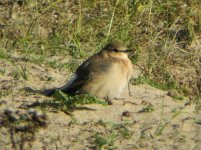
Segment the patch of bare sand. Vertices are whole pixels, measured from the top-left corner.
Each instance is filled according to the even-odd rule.
[[[197,150],[201,149],[201,125],[195,123],[199,116],[195,112],[195,104],[185,105],[185,104],[188,99],[181,101],[174,101],[171,97],[167,96],[167,92],[154,88],[148,85],[138,85],[136,86],[131,86],[131,90],[132,96],[128,96],[125,91],[124,100],[113,100],[113,105],[104,106],[96,104],[85,105],[72,112],[72,117],[64,113],[50,108],[44,111],[48,115],[47,126],[48,127],[39,129],[30,145],[25,144],[23,148],[36,150],[45,149],[52,150],[57,149],[64,150],[69,149],[73,150],[82,149],[96,149],[95,138],[98,135],[109,139],[114,132],[115,135],[113,143],[113,147],[119,150],[149,149],[170,149],[187,150],[192,149]],[[12,77],[9,73],[12,69],[8,70],[0,79],[0,89],[6,91],[6,89],[12,89],[12,92],[2,96],[1,99],[0,111],[3,112],[3,110],[9,107],[17,109],[29,109],[23,106],[31,104],[37,101],[42,102],[51,99],[38,94],[28,93],[22,90],[24,87],[29,86],[39,89],[43,88],[44,86],[49,87],[62,85],[67,78],[66,70],[58,72],[50,68],[46,69],[38,65],[30,63],[26,63],[31,78],[27,81],[21,79],[17,80]],[[4,127],[0,129],[1,134],[0,149],[13,149],[12,144],[9,137],[10,135]],[[128,137],[122,134],[120,129],[115,128],[113,125],[125,125],[129,135]],[[131,113],[129,117],[121,116],[124,111]],[[53,78],[52,82],[47,81],[50,75]],[[148,106],[152,106],[149,111]],[[144,112],[141,110],[146,110],[149,112]],[[107,144],[104,148],[107,149]],[[90,109],[83,109],[84,107]],[[8,67],[7,63],[5,66]]]

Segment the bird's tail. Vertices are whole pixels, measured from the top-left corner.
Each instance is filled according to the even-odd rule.
[[[38,90],[33,88],[34,87],[25,87],[24,90],[31,93],[36,93],[34,94],[39,93],[43,95],[48,96],[49,96],[53,95],[56,90],[56,88],[42,90]]]
[[[77,86],[73,87],[75,86],[72,86],[72,83],[77,79],[77,75],[75,74],[74,74],[69,82],[63,86],[59,88],[46,89],[41,92],[40,93],[46,96],[51,96],[56,92],[54,91],[59,90],[63,92],[64,93],[71,95],[75,94],[77,90]]]
[[[51,89],[46,89],[42,91],[40,91],[41,94],[47,96],[52,96],[56,90],[57,89],[53,88]]]
[[[59,88],[54,88],[42,90],[39,91],[31,88],[29,87],[28,86],[28,90],[35,93],[39,93],[46,96],[51,96],[56,92],[54,91],[59,90],[63,92],[63,93],[70,94],[70,95],[75,93],[77,90],[77,86],[72,86],[72,83],[77,79],[77,75],[75,73],[72,77],[72,79],[65,85]]]
[[[56,90],[58,90],[62,91],[62,92],[70,95],[74,95],[75,94],[74,90],[72,93],[71,88],[69,91],[68,87],[54,88],[41,90],[37,90],[33,88],[29,87],[25,87],[24,89],[28,92],[32,93],[36,93],[41,94],[45,96],[53,96],[53,94],[54,94]]]

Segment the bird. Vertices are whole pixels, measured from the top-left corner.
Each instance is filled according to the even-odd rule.
[[[59,90],[70,95],[71,94],[88,94],[96,97],[100,99],[121,99],[121,95],[127,86],[129,89],[129,82],[132,76],[133,66],[130,59],[128,57],[128,52],[133,51],[128,49],[125,45],[120,42],[112,42],[108,44],[97,53],[91,56],[78,67],[75,72],[67,83],[63,86],[59,88],[48,89],[43,91],[43,95],[50,96],[57,90]]]

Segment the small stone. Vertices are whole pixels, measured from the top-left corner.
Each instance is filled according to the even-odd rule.
[[[107,100],[108,105],[113,105],[113,102],[111,100]]]
[[[131,116],[131,113],[128,111],[124,111],[122,114],[122,116],[129,117]]]

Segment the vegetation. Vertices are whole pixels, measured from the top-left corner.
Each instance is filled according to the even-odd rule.
[[[94,138],[95,139],[93,143],[95,144],[97,149],[100,150],[104,148],[111,149],[117,149],[117,147],[115,145],[115,140],[118,138],[128,139],[131,138],[132,134],[132,131],[129,130],[129,127],[134,124],[134,122],[130,123],[117,124],[109,122],[103,122],[101,119],[97,124],[104,127],[105,128],[105,132],[104,135],[100,135],[99,133],[95,133]]]
[[[46,102],[42,105],[47,106],[48,103],[52,105],[53,106],[54,106],[59,110],[61,110],[65,112],[69,112],[69,110],[71,110],[75,108],[77,106],[85,104],[90,104],[95,103],[105,105],[107,105],[107,102],[102,100],[100,100],[95,97],[85,94],[78,95],[72,96],[67,95],[64,93],[60,91],[56,91],[54,95],[54,100],[49,102]]]

